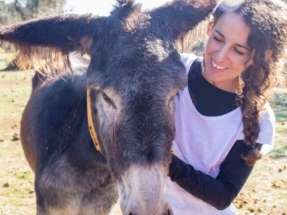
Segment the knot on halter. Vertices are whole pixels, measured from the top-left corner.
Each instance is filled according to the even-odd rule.
[[[256,145],[255,144],[251,144],[247,146],[247,150],[248,152],[253,150],[256,149]]]

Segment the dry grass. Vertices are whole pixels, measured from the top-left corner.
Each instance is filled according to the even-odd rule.
[[[287,138],[287,121],[283,122],[278,122],[276,127],[277,133],[275,141],[275,146],[272,152],[264,156],[256,165],[250,177],[244,187],[235,201],[236,208],[239,208],[240,214],[271,215],[286,215],[287,213],[287,146],[286,142]]]
[[[0,153],[0,170],[1,174],[0,181],[0,214],[13,215],[19,214],[20,215],[35,214],[35,198],[33,185],[34,177],[25,159],[20,142],[17,138],[19,135],[19,124],[22,112],[27,101],[31,90],[31,81],[32,73],[16,72],[7,73],[0,72]]]
[[[22,112],[30,94],[31,88],[31,78],[34,73],[24,72],[0,72],[0,167],[1,174],[0,181],[0,215],[26,215],[35,214],[35,196],[33,182],[34,175],[31,171],[24,157],[21,145],[19,140],[15,140],[19,134],[19,124]],[[287,147],[286,143],[287,137],[287,109],[285,106],[281,111],[280,120],[277,124],[276,146],[272,152],[264,157],[256,166],[251,176],[236,200],[235,204],[239,209],[240,214],[286,215],[287,209]],[[113,214],[120,215],[118,205]]]

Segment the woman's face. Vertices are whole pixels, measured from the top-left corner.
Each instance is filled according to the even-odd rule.
[[[209,38],[206,45],[205,52],[205,67],[203,70],[203,75],[207,81],[219,88],[230,92],[234,92],[239,89],[239,80],[238,78],[245,69],[248,61],[250,61],[251,51],[247,44],[248,37],[251,31],[250,27],[245,23],[240,14],[229,12],[224,14],[220,17],[218,21],[209,34]]]

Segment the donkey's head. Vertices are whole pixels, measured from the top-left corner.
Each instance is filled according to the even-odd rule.
[[[168,172],[171,146],[175,133],[173,113],[175,108],[173,98],[186,84],[186,76],[185,69],[175,48],[175,41],[207,16],[216,4],[216,0],[178,0],[152,11],[142,12],[140,6],[135,4],[132,0],[118,0],[118,4],[108,17],[98,17],[70,15],[53,17],[31,21],[11,26],[0,28],[0,40],[13,43],[28,56],[39,47],[49,48],[65,54],[74,51],[89,54],[91,60],[87,72],[87,88],[90,94],[92,113],[97,134],[102,150],[118,183],[121,200],[121,207],[124,214],[167,214],[171,213],[164,196],[164,182]]]

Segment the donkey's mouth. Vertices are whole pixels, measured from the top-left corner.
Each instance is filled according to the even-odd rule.
[[[165,174],[167,171],[165,166],[161,165],[154,164],[150,166],[141,166],[133,165],[122,175],[121,179],[118,183],[119,192],[120,196],[120,203],[122,211],[124,215],[152,215],[150,214],[159,215],[173,215],[172,211],[166,200],[165,193]]]
[[[174,215],[171,209],[167,209],[167,212],[163,214],[160,215]],[[126,215],[137,215],[142,213],[133,213],[131,212]],[[156,215],[158,214],[154,214],[152,215]]]

